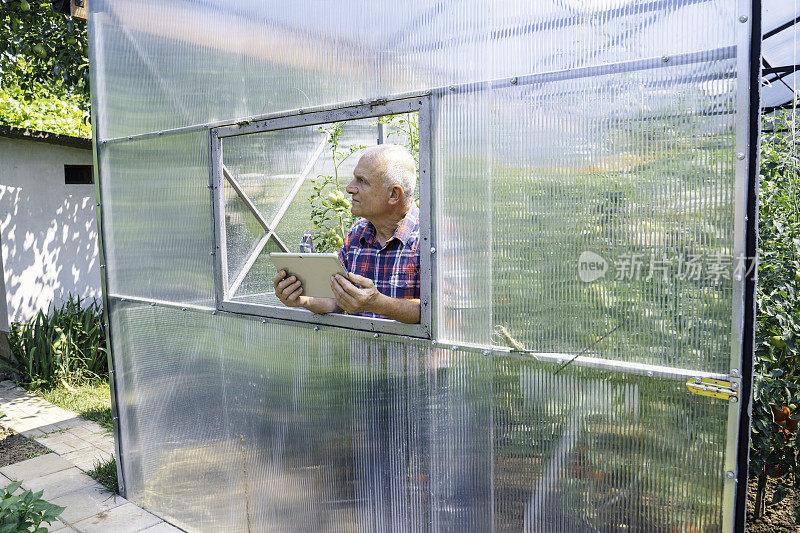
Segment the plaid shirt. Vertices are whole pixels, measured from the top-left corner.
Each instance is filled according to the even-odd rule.
[[[399,225],[391,239],[383,246],[378,242],[374,225],[366,219],[359,219],[349,231],[339,252],[339,257],[348,271],[373,280],[378,291],[393,298],[420,299],[419,209],[414,205]],[[382,316],[367,312],[354,315],[382,318]]]

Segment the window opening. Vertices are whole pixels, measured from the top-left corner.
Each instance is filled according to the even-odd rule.
[[[353,170],[365,148],[388,142],[404,146],[414,155],[417,168],[417,185],[414,196],[421,213],[421,249],[428,250],[430,245],[422,246],[422,233],[429,240],[429,211],[426,207],[428,184],[421,188],[420,177],[429,175],[427,168],[420,167],[420,111],[425,100],[415,99],[411,104],[391,105],[385,111],[368,105],[320,113],[316,116],[300,115],[218,128],[211,134],[215,173],[215,228],[217,244],[217,293],[219,309],[312,322],[325,322],[352,328],[403,333],[429,337],[430,268],[421,269],[421,298],[425,309],[420,324],[402,324],[393,321],[344,315],[316,315],[306,310],[284,306],[274,293],[272,280],[276,270],[269,256],[270,252],[303,252],[312,247],[314,253],[337,253],[353,223],[359,219],[350,213],[350,197],[345,188],[353,178]],[[427,165],[427,141],[422,162]]]
[[[93,170],[92,165],[64,165],[65,184],[69,185],[72,184],[93,184]]]

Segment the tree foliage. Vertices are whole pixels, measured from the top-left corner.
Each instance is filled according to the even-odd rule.
[[[0,0],[0,123],[82,137],[90,137],[89,116],[89,76],[86,22],[54,12],[50,2],[38,0]]]
[[[7,89],[0,90],[0,124],[16,126],[31,129],[87,138],[91,137],[91,127],[86,120],[86,110],[79,104],[69,100],[61,99],[41,89],[37,89],[33,94],[25,94],[19,86],[13,86]]]
[[[38,0],[0,0],[0,84],[4,88],[18,86],[27,94],[34,94],[43,89],[60,98],[85,103],[89,102],[89,79],[87,33],[86,22],[54,12],[50,2]]]

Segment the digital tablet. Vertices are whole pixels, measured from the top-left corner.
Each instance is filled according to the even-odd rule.
[[[330,286],[330,278],[337,273],[347,277],[347,272],[339,259],[338,254],[332,253],[287,253],[271,252],[270,257],[277,270],[285,270],[288,276],[294,275],[301,282],[303,289],[302,296],[336,298]]]

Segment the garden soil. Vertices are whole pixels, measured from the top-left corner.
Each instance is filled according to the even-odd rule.
[[[6,428],[0,427],[0,467],[6,466],[51,452],[47,448],[34,441]]]
[[[757,479],[753,478],[748,481],[747,524],[746,531],[756,533],[800,533],[800,526],[795,525],[793,514],[794,500],[791,496],[787,496],[784,500],[775,505],[770,505],[774,491],[777,485],[777,480],[769,479],[767,485],[765,496],[766,505],[764,515],[756,521],[752,516],[756,493]],[[786,484],[791,485],[792,479],[788,476],[782,480]]]

